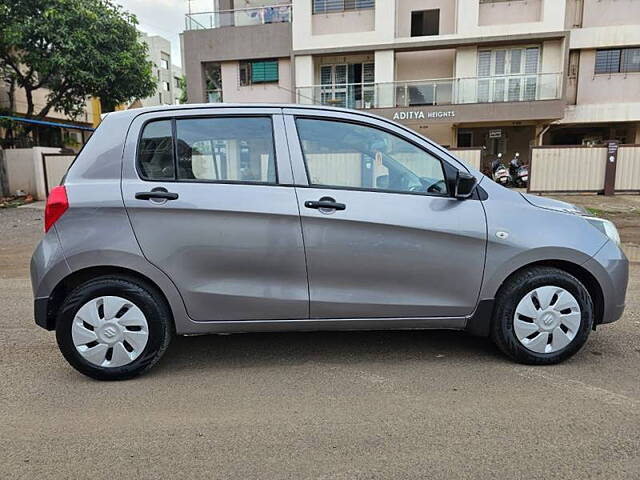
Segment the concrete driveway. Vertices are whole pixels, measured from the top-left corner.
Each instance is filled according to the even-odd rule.
[[[488,341],[453,332],[403,332],[259,334],[176,338],[163,359],[148,375],[129,382],[101,383],[86,378],[67,365],[57,350],[54,335],[34,325],[27,262],[42,230],[42,210],[23,208],[0,211],[0,454],[2,478],[101,478],[306,479],[599,478],[640,478],[640,264],[633,264],[627,310],[621,322],[598,329],[581,352],[565,364],[538,369],[511,363]]]

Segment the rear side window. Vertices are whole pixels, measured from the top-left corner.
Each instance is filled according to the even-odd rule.
[[[206,118],[177,119],[176,124],[178,179],[210,181],[236,181],[246,183],[276,183],[276,173],[273,135],[271,119],[267,117],[218,117]]]
[[[146,123],[140,140],[138,160],[142,176],[146,179],[153,180],[175,179],[173,151],[172,129],[170,120],[163,120]]]

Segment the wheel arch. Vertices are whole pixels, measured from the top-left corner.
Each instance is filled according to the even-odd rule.
[[[543,266],[556,268],[570,274],[579,280],[585,287],[589,293],[593,302],[594,308],[594,325],[601,323],[604,311],[604,294],[601,286],[593,274],[588,270],[582,266],[572,262],[564,260],[542,260],[525,265],[519,268],[506,277],[502,282],[497,292],[499,292],[502,287],[510,278],[523,270],[539,266]]]
[[[565,260],[548,259],[531,262],[520,266],[505,276],[499,284],[492,299],[482,299],[479,303],[475,313],[469,319],[465,329],[470,333],[481,336],[488,336],[491,331],[491,327],[495,311],[495,300],[503,287],[511,278],[524,270],[536,267],[543,266],[556,268],[570,274],[579,280],[585,287],[589,293],[592,299],[594,307],[594,327],[602,322],[604,314],[604,295],[602,287],[594,275],[586,268],[576,263]]]
[[[47,322],[54,330],[58,312],[68,294],[79,285],[89,280],[101,277],[109,276],[113,276],[126,279],[130,279],[141,284],[157,293],[164,302],[172,316],[173,324],[175,329],[175,316],[171,304],[162,289],[149,277],[137,271],[125,267],[109,265],[102,266],[93,266],[74,271],[59,281],[53,290],[49,298],[47,313]]]

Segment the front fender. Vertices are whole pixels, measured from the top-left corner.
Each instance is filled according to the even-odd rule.
[[[551,265],[554,262],[566,262],[581,266],[590,260],[592,256],[580,251],[568,248],[557,247],[542,247],[520,252],[506,261],[502,262],[494,268],[488,269],[483,286],[481,294],[481,299],[494,299],[501,286],[508,277],[515,272],[529,265],[542,262],[546,262]]]

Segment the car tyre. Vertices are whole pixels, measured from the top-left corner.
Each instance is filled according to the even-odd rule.
[[[145,372],[158,362],[169,345],[172,334],[172,317],[165,299],[155,288],[134,278],[114,276],[104,276],[87,281],[74,288],[64,301],[58,313],[56,321],[56,336],[59,349],[70,365],[83,374],[98,380],[123,380],[132,378]],[[106,350],[100,342],[109,340],[106,335],[120,335],[120,343],[112,345],[110,360],[97,360],[95,352],[91,357],[85,352],[97,345],[107,358],[110,344],[106,344]],[[121,353],[124,358],[122,362],[116,362],[111,366],[104,366],[113,361],[117,353]],[[114,319],[113,328],[104,330],[108,316]],[[113,310],[119,308],[119,304],[126,305],[114,317]],[[132,325],[119,326],[118,321]],[[122,332],[113,333],[118,327]],[[143,337],[137,344],[137,337]],[[84,340],[77,337],[88,336]],[[80,342],[87,345],[77,346]]]
[[[581,282],[571,274],[553,267],[540,266],[527,269],[516,273],[505,282],[497,294],[491,333],[492,338],[500,350],[517,362],[532,365],[547,365],[561,362],[572,356],[582,348],[588,338],[594,322],[593,303],[590,294]]]

